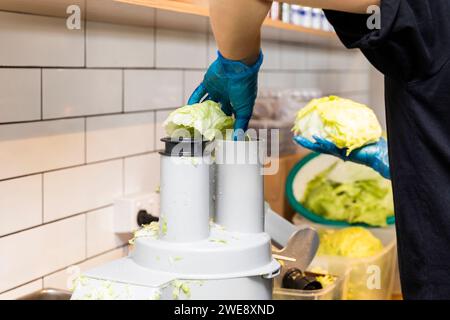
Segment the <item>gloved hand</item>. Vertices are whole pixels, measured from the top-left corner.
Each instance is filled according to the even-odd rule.
[[[325,139],[323,139],[317,136],[312,137],[317,141],[314,143],[303,137],[299,136],[295,136],[294,141],[300,145],[315,152],[329,154],[340,158],[345,161],[350,161],[368,166],[372,168],[386,178],[390,179],[389,161],[387,144],[386,140],[382,138],[377,142],[354,150],[347,156],[346,153],[346,149],[340,149],[333,143]]]
[[[225,58],[218,51],[218,57],[210,66],[207,71],[201,84],[195,89],[188,102],[189,105],[201,102],[202,98],[207,94],[206,100],[212,100],[221,104],[222,110],[230,117],[233,113],[235,117],[234,131],[233,140],[242,140],[248,127],[248,123],[252,115],[254,105],[257,94],[257,79],[259,70],[263,60],[263,56],[261,52],[256,62],[251,67],[239,61],[230,60]]]

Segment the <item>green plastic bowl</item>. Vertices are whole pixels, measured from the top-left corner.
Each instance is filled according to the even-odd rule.
[[[296,164],[290,172],[286,182],[286,193],[290,204],[298,214],[313,222],[330,226],[338,226],[342,227],[349,226],[358,226],[373,227],[363,223],[352,224],[344,221],[332,220],[328,219],[313,212],[304,207],[298,200],[303,198],[303,196],[307,183],[318,174],[328,168],[334,163],[336,162],[336,158],[332,156],[315,153],[311,153]],[[391,225],[395,223],[395,217],[390,215],[387,219],[387,224]]]

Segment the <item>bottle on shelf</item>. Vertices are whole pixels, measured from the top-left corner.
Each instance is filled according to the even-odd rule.
[[[280,3],[278,1],[274,1],[272,4],[272,5],[271,9],[269,13],[272,20],[280,20]]]
[[[321,21],[321,14],[322,10],[317,8],[313,8],[311,11],[311,27],[314,29],[321,29],[322,26]]]
[[[300,5],[291,5],[291,15],[290,20],[291,18],[291,23],[295,25],[299,25],[301,24],[302,14],[301,16],[302,8]]]
[[[310,7],[303,7],[303,19],[301,20],[301,24],[303,27],[310,28],[312,27],[312,8]]]
[[[286,23],[307,28],[312,28],[317,30],[321,30],[331,32],[335,30],[333,28],[326,18],[325,13],[321,9],[297,5],[293,5],[277,1],[273,1],[271,8],[268,14],[268,18],[274,20],[280,21]]]
[[[282,3],[281,10],[282,8],[281,17],[281,21],[285,23],[290,23],[290,17],[291,5],[286,3]]]

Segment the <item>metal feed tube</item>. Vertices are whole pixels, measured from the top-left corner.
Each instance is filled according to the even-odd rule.
[[[161,240],[173,242],[190,242],[202,240],[209,237],[210,198],[211,194],[210,187],[210,167],[211,159],[210,155],[203,155],[203,150],[207,142],[184,139],[181,141],[174,141],[168,138],[163,138],[167,148],[161,153],[161,211],[159,223]]]
[[[249,233],[259,233],[264,231],[264,204],[262,162],[259,156],[259,150],[261,143],[258,141],[241,141],[222,140],[217,141],[216,154],[216,223],[225,227],[229,231],[233,231]]]

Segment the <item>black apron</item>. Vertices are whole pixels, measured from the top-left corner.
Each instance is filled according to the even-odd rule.
[[[381,30],[369,30],[366,23],[369,16],[331,11],[326,11],[327,17],[334,26],[341,41],[349,48],[359,48],[372,64],[385,75],[385,95],[390,163],[395,205],[399,263],[403,295],[407,299],[450,299],[450,62],[450,0],[381,0]]]

